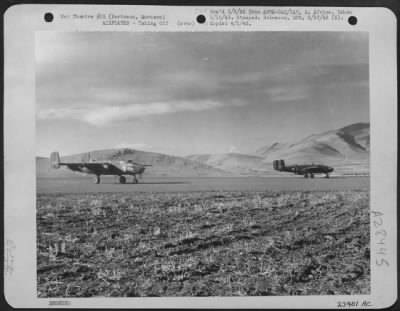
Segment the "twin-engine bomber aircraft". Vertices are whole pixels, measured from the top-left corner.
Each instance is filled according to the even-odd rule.
[[[289,172],[293,173],[297,175],[304,175],[305,178],[314,178],[314,174],[325,174],[327,179],[328,177],[329,179],[329,173],[331,173],[334,169],[331,167],[324,165],[317,165],[313,164],[309,165],[297,165],[285,166],[285,164],[284,160],[277,160],[273,161],[273,168],[278,171]]]
[[[135,163],[130,160],[124,161],[118,161],[114,160],[110,161],[96,161],[90,158],[90,154],[87,154],[82,157],[82,162],[60,162],[59,152],[51,152],[51,167],[57,169],[61,166],[64,165],[73,171],[96,175],[94,179],[94,183],[99,184],[101,175],[112,175],[119,176],[119,181],[122,185],[126,183],[126,177],[123,175],[133,175],[133,183],[138,183],[137,175],[141,176],[144,172],[146,167],[152,165],[146,165]]]

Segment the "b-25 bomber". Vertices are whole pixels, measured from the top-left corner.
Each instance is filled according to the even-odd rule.
[[[58,152],[52,152],[50,159],[52,168],[57,169],[61,166],[67,166],[70,170],[87,174],[91,174],[95,175],[94,183],[99,184],[101,175],[112,175],[119,176],[119,181],[122,185],[126,183],[126,175],[130,175],[133,176],[133,183],[138,183],[137,176],[141,177],[147,167],[152,165],[147,165],[136,163],[130,160],[124,161],[120,160],[98,161],[91,159],[90,154],[86,154],[82,156],[82,162],[61,162],[60,157]]]
[[[315,173],[316,174],[325,174],[327,179],[328,177],[329,179],[329,174],[334,170],[332,167],[324,165],[318,164],[317,165],[313,163],[313,164],[294,165],[286,166],[284,160],[277,160],[273,161],[273,168],[278,171],[283,172],[289,172],[293,173],[297,175],[302,175],[306,178],[314,178]]]

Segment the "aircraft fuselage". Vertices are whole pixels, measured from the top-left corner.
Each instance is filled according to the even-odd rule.
[[[284,160],[276,160],[274,161],[273,162],[273,168],[278,171],[283,172],[288,172],[293,173],[297,175],[302,175],[306,178],[311,177],[309,178],[313,178],[315,174],[325,174],[328,178],[330,173],[334,170],[332,167],[326,165],[316,164],[312,164],[292,165],[286,166]]]
[[[95,166],[91,165],[98,162],[93,162],[74,164],[66,164],[67,167],[72,170],[88,174],[103,175],[138,175],[142,174],[145,170],[145,166],[141,164],[131,162],[119,161],[109,161],[103,162]]]
[[[138,182],[136,175],[140,175],[145,172],[145,167],[150,165],[145,165],[134,162],[130,160],[125,161],[121,160],[97,161],[91,160],[89,154],[87,157],[83,156],[81,162],[61,162],[58,152],[53,152],[51,155],[51,167],[57,169],[61,166],[65,166],[70,169],[70,170],[87,174],[91,174],[96,175],[94,182],[99,184],[101,175],[112,175],[119,176],[120,183],[126,183],[126,175],[130,175],[134,177],[133,180],[133,184]]]
[[[313,174],[327,174],[332,172],[333,168],[323,165],[293,165],[289,166],[286,166],[285,169],[284,169],[280,171],[291,172],[297,175],[302,175],[306,172]]]

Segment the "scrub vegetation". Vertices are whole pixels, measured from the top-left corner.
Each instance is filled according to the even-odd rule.
[[[148,193],[37,194],[37,297],[97,297],[102,296],[125,297],[150,296],[257,296],[280,295],[348,295],[370,293],[369,191],[293,192],[211,191],[207,192],[164,193]]]

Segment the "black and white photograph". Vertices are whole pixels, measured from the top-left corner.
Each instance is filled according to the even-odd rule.
[[[315,7],[249,7],[58,5],[12,5],[4,15],[4,298],[14,308],[263,308],[338,308],[388,308],[397,300],[397,109],[396,16],[387,8]]]
[[[37,260],[37,297],[273,296],[300,295],[355,295],[370,293],[369,165],[370,151],[368,34],[363,32],[245,32],[195,33],[41,32],[36,34]]]

